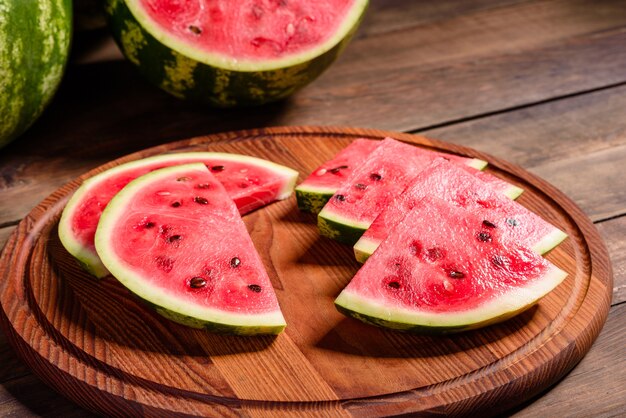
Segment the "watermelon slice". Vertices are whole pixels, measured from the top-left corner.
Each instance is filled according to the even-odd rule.
[[[101,215],[95,238],[96,249],[106,267],[124,286],[154,307],[157,312],[170,319],[189,326],[242,335],[279,333],[285,325],[272,285],[235,205],[224,188],[202,162],[163,168],[144,175],[132,181],[113,197]]]
[[[350,176],[356,167],[362,163],[375,148],[379,146],[381,142],[377,140],[370,140],[361,138],[356,140],[343,149],[330,160],[318,167],[301,183],[295,188],[297,201],[299,209],[306,212],[319,213],[323,207],[332,196],[339,188]]]
[[[68,252],[78,259],[86,270],[98,278],[105,277],[108,273],[98,256],[94,246],[94,236],[100,215],[112,197],[130,181],[153,170],[168,166],[200,161],[209,166],[216,177],[225,187],[229,195],[235,202],[241,214],[247,213],[272,201],[286,198],[290,195],[297,179],[298,173],[292,169],[258,158],[235,154],[204,152],[167,154],[135,161],[120,165],[87,179],[75,193],[64,209],[59,225],[59,234],[61,241]]]
[[[566,238],[566,234],[517,203],[494,191],[490,182],[483,182],[483,177],[476,177],[471,173],[457,165],[439,158],[416,177],[411,184],[386,207],[380,213],[354,246],[355,258],[362,263],[370,256],[387,236],[392,228],[403,218],[405,213],[418,201],[427,196],[433,196],[472,210],[480,214],[489,223],[490,229],[496,229],[510,241],[516,241],[540,254],[549,251]]]
[[[337,190],[346,182],[356,167],[361,165],[369,155],[382,142],[360,138],[354,141],[331,159],[315,169],[306,179],[295,188],[298,206],[301,211],[315,213],[319,213],[323,207]],[[462,165],[468,170],[485,182],[490,184],[493,189],[504,194],[511,199],[516,199],[524,190],[497,177],[470,166]]]
[[[416,175],[423,170],[436,158],[445,158],[460,164],[465,164],[481,170],[487,163],[481,160],[434,152],[430,151],[389,138],[385,138],[380,145],[362,163],[352,174],[348,180],[340,187],[318,215],[318,227],[321,234],[328,237],[353,246],[363,233],[371,224],[379,213],[384,209],[394,196],[400,194]]]
[[[105,0],[105,7],[113,34],[125,56],[149,80],[164,90],[178,97],[204,101],[220,106],[255,105],[277,100],[286,97],[313,80],[329,67],[344,49],[359,25],[368,4],[368,0],[329,0],[321,1],[291,0],[287,1],[265,0],[254,1],[200,0],[187,1],[173,0]]]
[[[455,332],[479,327],[507,319],[531,306],[557,286],[567,276],[564,272],[528,248],[511,241],[501,232],[501,228],[491,228],[482,213],[472,212],[445,201],[433,198],[423,198],[392,231],[376,252],[371,256],[335,301],[337,308],[344,313],[368,323],[400,330],[417,331]],[[482,239],[488,233],[490,240]]]

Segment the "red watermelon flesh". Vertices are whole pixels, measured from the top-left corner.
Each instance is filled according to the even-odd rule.
[[[114,195],[133,179],[157,169],[169,166],[199,161],[205,163],[218,180],[222,183],[230,197],[234,200],[242,215],[276,200],[284,199],[290,195],[298,174],[292,169],[258,158],[243,155],[208,152],[193,152],[161,155],[127,163],[113,168],[86,180],[74,195],[64,210],[59,226],[59,233],[62,243],[69,252],[82,262],[86,269],[97,277],[102,277],[107,274],[96,253],[94,245],[94,236],[101,213]]]
[[[361,138],[352,142],[331,159],[315,169],[306,179],[295,188],[298,205],[299,209],[306,212],[318,213],[332,196],[348,179],[356,167],[361,165],[373,150],[380,145],[382,141],[370,140]],[[490,185],[494,191],[500,192],[513,199],[517,198],[524,190],[479,169],[463,164],[462,167]]]
[[[179,42],[192,45],[202,52],[251,61],[287,57],[308,51],[331,40],[331,36],[338,32],[349,14],[354,12],[355,0],[327,0],[323,1],[283,0],[192,0],[188,1],[174,0],[127,0],[129,5],[138,4],[134,8],[139,8],[149,17],[153,24]]]
[[[378,216],[354,246],[356,259],[362,263],[370,256],[387,236],[395,225],[400,222],[408,211],[425,196],[431,196],[448,201],[458,206],[465,207],[483,218],[486,225],[484,239],[490,240],[489,231],[496,231],[510,241],[532,249],[541,254],[550,250],[566,237],[564,233],[521,205],[505,197],[491,188],[489,183],[485,183],[463,168],[442,159],[438,159],[416,177],[409,186],[390,203]]]
[[[96,234],[95,244],[103,263],[120,282],[169,318],[188,325],[238,333],[259,333],[280,331],[284,324],[273,288],[236,207],[224,188],[202,163],[169,167],[154,171],[132,181],[113,198],[103,213]]]
[[[416,202],[401,222],[396,225],[379,248],[367,261],[336,300],[337,307],[343,312],[369,323],[400,329],[421,330],[456,331],[473,328],[506,319],[530,306],[557,286],[566,277],[565,273],[536,253],[506,236],[501,228],[492,228],[485,225],[483,215],[435,198],[428,197]],[[490,240],[480,239],[485,232],[491,236]]]
[[[381,144],[381,141],[361,138],[355,140],[337,154],[334,157],[315,169],[306,179],[295,188],[298,205],[299,209],[307,212],[318,213],[329,199],[350,176],[357,166],[361,165],[371,152]]]
[[[518,198],[523,193],[523,189],[505,181],[487,172],[475,169],[468,166],[460,166],[484,183],[488,184],[491,189],[495,192],[503,195],[513,200]]]
[[[379,213],[386,208],[389,203],[396,195],[400,194],[416,175],[427,167],[435,158],[444,158],[456,163],[476,166],[481,168],[487,165],[484,161],[430,151],[389,138],[386,138],[352,174],[348,180],[342,185],[324,207],[318,216],[318,226],[322,235],[350,244],[354,244],[360,236],[371,224]]]

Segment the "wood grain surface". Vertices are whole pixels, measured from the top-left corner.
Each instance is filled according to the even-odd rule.
[[[200,137],[152,148],[107,164],[95,171],[132,159],[164,152],[198,150],[216,150],[261,156],[297,169],[304,176],[357,136],[379,138],[388,135],[430,148],[487,159],[491,172],[526,189],[519,201],[568,233],[569,238],[547,257],[569,273],[567,280],[531,310],[502,324],[453,336],[437,337],[404,334],[371,327],[340,315],[331,303],[358,268],[350,248],[318,237],[314,217],[297,212],[294,198],[270,205],[243,218],[268,270],[289,326],[277,337],[248,338],[221,336],[173,324],[151,313],[110,277],[98,282],[85,275],[59,243],[56,228],[63,205],[82,180],[96,171],[90,172],[55,191],[22,220],[9,239],[0,260],[0,303],[2,307],[2,327],[8,340],[25,363],[48,384],[87,409],[108,415],[179,413],[197,415],[267,416],[286,415],[337,416],[375,416],[423,411],[461,415],[471,413],[496,414],[535,396],[569,371],[586,354],[606,319],[612,295],[612,272],[607,252],[594,225],[569,198],[541,179],[509,162],[471,149],[418,136],[365,129],[289,127],[236,132]]]

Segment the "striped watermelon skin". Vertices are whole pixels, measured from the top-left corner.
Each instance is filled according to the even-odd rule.
[[[315,79],[334,62],[347,45],[356,31],[365,12],[366,6],[359,19],[343,39],[332,48],[309,61],[281,68],[264,71],[238,71],[221,68],[198,61],[165,45],[148,32],[134,16],[124,0],[105,0],[105,8],[113,35],[123,53],[145,78],[165,91],[179,98],[208,103],[218,107],[252,106],[280,100],[289,96]]]
[[[0,4],[0,147],[4,146],[25,132],[40,115],[53,97],[61,80],[66,66],[72,32],[72,0],[2,0]]]

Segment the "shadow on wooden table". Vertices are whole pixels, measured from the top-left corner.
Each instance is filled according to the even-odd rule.
[[[242,337],[210,333],[205,330],[190,328],[164,319],[143,303],[111,276],[98,280],[83,271],[76,261],[63,247],[58,237],[55,225],[43,239],[47,248],[48,260],[41,262],[49,264],[52,268],[50,274],[41,274],[48,283],[42,283],[49,289],[56,285],[57,291],[56,306],[48,306],[44,303],[34,304],[33,309],[39,311],[42,316],[41,322],[50,324],[49,335],[57,335],[60,345],[68,345],[69,349],[76,351],[79,358],[84,355],[97,358],[108,350],[114,357],[116,351],[122,352],[128,348],[133,352],[137,352],[196,357],[193,361],[202,362],[211,357],[263,350],[273,343],[275,336]],[[74,335],[61,335],[61,330],[69,328],[85,333],[82,337]],[[60,312],[63,318],[51,314],[52,311]],[[92,344],[82,344],[86,340],[93,339]],[[74,340],[79,341],[80,347],[74,345]],[[102,347],[96,346],[103,343]]]
[[[66,158],[76,158],[108,160],[145,148],[181,139],[217,132],[275,125],[289,104],[289,99],[260,107],[233,109],[219,109],[203,104],[184,101],[168,95],[144,80],[127,61],[109,61],[92,64],[69,67],[62,84],[53,102],[36,123],[27,133],[6,148],[7,153],[37,155],[43,157],[62,155]]]
[[[461,352],[468,352],[494,342],[505,339],[513,334],[523,332],[527,324],[531,322],[537,310],[536,305],[521,314],[506,321],[506,326],[493,325],[481,329],[448,335],[436,335],[414,334],[374,327],[351,318],[346,318],[341,321],[317,342],[316,347],[334,351],[340,351],[347,354],[383,358],[432,358],[446,356]]]

